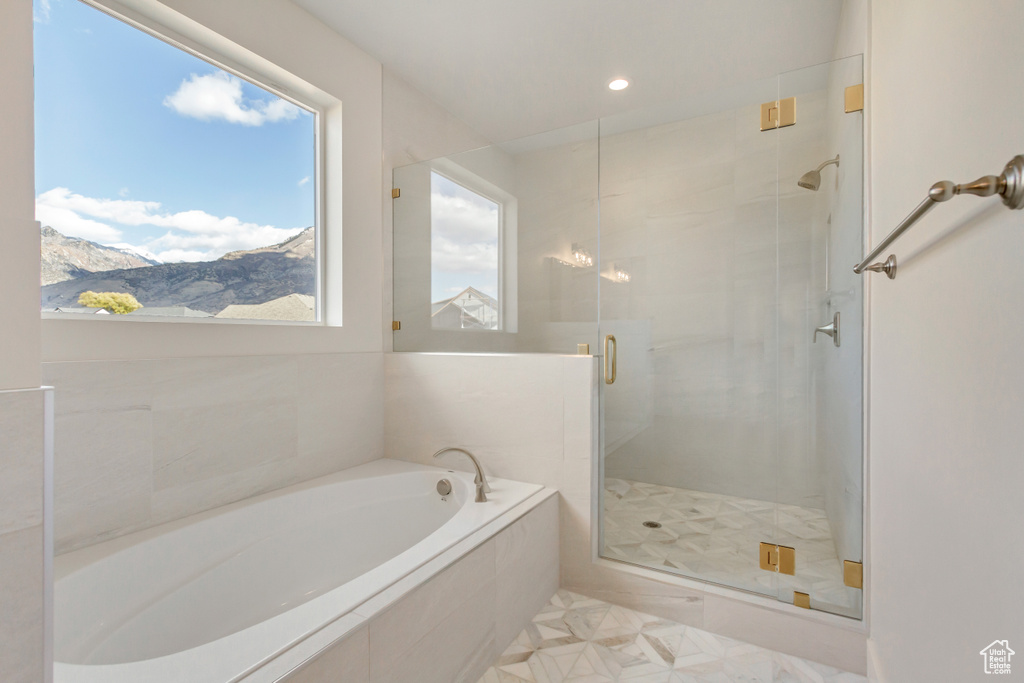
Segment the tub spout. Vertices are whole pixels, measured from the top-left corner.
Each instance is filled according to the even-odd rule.
[[[464,449],[456,447],[445,447],[434,453],[432,457],[435,458],[449,451],[455,451],[463,453],[470,458],[475,468],[476,472],[474,481],[476,486],[476,495],[475,502],[479,503],[487,501],[485,493],[491,491],[479,462],[470,452]]]

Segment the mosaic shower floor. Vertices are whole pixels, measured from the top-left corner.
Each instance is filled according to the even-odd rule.
[[[604,556],[768,595],[791,603],[793,590],[809,593],[814,608],[859,617],[861,591],[844,585],[841,559],[837,555],[829,524],[824,510],[609,478],[605,481]],[[759,568],[758,549],[762,540],[796,548],[796,576],[778,575]],[[644,527],[645,520],[660,523],[660,528]]]
[[[864,677],[713,634],[559,589],[549,603],[519,635],[478,683],[600,683],[618,681],[634,683],[867,683]]]

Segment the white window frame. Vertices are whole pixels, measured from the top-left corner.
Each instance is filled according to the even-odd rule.
[[[518,318],[517,295],[517,259],[518,253],[517,244],[518,210],[516,197],[500,187],[447,158],[440,158],[430,161],[429,172],[437,174],[484,198],[496,203],[499,207],[498,236],[498,297],[499,313],[498,328],[493,330],[468,328],[463,329],[435,328],[431,325],[433,333],[476,333],[481,334],[516,333]],[[433,209],[432,204],[430,209],[431,229],[431,243],[433,227]],[[433,276],[432,249],[430,272]]]
[[[326,131],[329,109],[341,106],[339,101],[303,80],[257,57],[246,59],[243,49],[210,31],[197,31],[204,36],[188,37],[176,31],[161,20],[176,13],[163,6],[146,0],[122,3],[111,0],[72,0],[82,3],[148,35],[292,103],[314,115],[314,229],[315,251],[314,277],[315,321],[288,321],[255,319],[199,318],[171,316],[74,316],[52,311],[41,311],[42,320],[104,320],[104,324],[154,324],[181,323],[189,325],[240,325],[322,327],[330,323],[326,314],[327,294],[324,285],[326,267],[324,229],[326,184],[325,179]],[[340,304],[341,292],[339,287],[337,323],[340,327]],[[238,53],[243,59],[233,59],[228,52]],[[142,5],[148,12],[140,12],[137,5]],[[340,139],[336,151],[340,157]]]

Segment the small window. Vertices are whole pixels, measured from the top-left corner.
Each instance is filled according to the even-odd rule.
[[[36,2],[35,19],[36,216],[42,231],[42,310],[57,315],[108,311],[111,318],[318,321],[318,111],[79,1]]]
[[[501,268],[502,205],[432,170],[431,175],[431,320],[433,329],[482,330],[502,330]]]

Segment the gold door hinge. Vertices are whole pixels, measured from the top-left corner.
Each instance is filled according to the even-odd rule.
[[[401,325],[400,321],[393,321],[392,324],[392,330],[394,331],[398,331],[401,329]]]
[[[590,355],[589,347],[589,343],[583,343],[581,344],[577,344],[577,355]]]
[[[400,188],[393,188],[392,193],[392,197],[393,199],[401,197],[400,196]]]
[[[845,586],[861,589],[863,588],[863,563],[846,560],[844,562],[844,570],[843,575]]]
[[[759,548],[760,568],[769,571],[790,575],[795,575],[795,549],[790,547],[761,542]]]
[[[794,591],[793,603],[795,606],[807,609],[810,609],[810,598],[809,594],[797,591]]]
[[[761,112],[760,131],[766,131],[794,125],[796,121],[795,114],[795,97],[790,97],[785,99],[772,102],[768,102],[761,105]]]
[[[864,88],[863,84],[859,84],[850,86],[845,89],[845,113],[851,113],[864,110]]]

